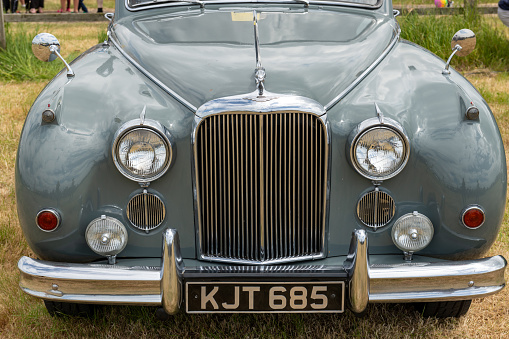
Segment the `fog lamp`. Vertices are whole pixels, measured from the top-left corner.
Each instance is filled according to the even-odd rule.
[[[88,226],[86,230],[86,240],[89,247],[97,254],[108,257],[109,261],[114,261],[114,257],[124,249],[127,243],[128,235],[125,226],[118,220],[114,218],[103,215],[101,217],[93,220]]]
[[[421,250],[428,246],[432,239],[433,238],[434,230],[432,223],[427,217],[415,211],[415,212],[404,215],[397,220],[392,229],[392,238],[395,245],[404,252],[416,252]]]

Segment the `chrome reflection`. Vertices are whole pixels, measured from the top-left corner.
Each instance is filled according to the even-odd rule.
[[[145,119],[143,111],[139,119],[135,119],[127,122],[119,128],[115,134],[112,146],[112,156],[116,167],[124,176],[143,185],[146,185],[164,175],[171,165],[174,157],[174,150],[170,135],[166,128],[158,122],[153,120]],[[133,143],[132,140],[138,140]]]
[[[350,155],[349,160],[356,171],[363,176],[369,179],[377,181],[381,181],[389,179],[395,176],[402,171],[408,160],[410,151],[409,138],[401,125],[395,121],[378,114],[377,118],[370,118],[360,123],[351,133],[348,139],[347,146],[347,150]]]
[[[262,114],[267,114],[275,112],[303,112],[310,113],[314,115],[321,116],[325,114],[325,109],[321,104],[316,101],[306,97],[291,95],[273,93],[266,91],[260,96],[258,90],[251,93],[214,99],[200,106],[196,113],[198,117],[202,117],[228,112],[250,112]]]
[[[205,260],[251,264],[270,264],[320,258],[324,256],[326,189],[328,182],[328,139],[325,124],[319,117],[309,113],[272,111],[266,114],[243,112],[227,112],[208,116],[200,121],[195,131],[194,144],[194,162],[197,215],[200,257]]]

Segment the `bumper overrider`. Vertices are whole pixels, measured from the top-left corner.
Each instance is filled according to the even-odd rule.
[[[507,263],[503,256],[464,261],[421,261],[370,264],[367,233],[363,230],[353,231],[349,253],[344,263],[336,265],[322,265],[218,266],[205,266],[186,267],[180,255],[179,238],[176,229],[167,229],[163,235],[162,263],[160,267],[128,266],[100,264],[79,264],[51,262],[22,257],[17,264],[21,273],[20,288],[30,295],[44,299],[62,302],[162,306],[167,313],[173,314],[182,309],[190,313],[205,312],[342,312],[345,305],[354,313],[362,313],[370,302],[416,302],[462,300],[485,297],[503,289],[505,285],[504,273]]]

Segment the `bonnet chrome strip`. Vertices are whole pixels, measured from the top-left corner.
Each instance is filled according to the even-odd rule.
[[[183,105],[187,107],[191,111],[196,114],[197,108],[182,97],[159,80],[143,67],[131,57],[121,48],[120,44],[116,41],[116,37],[114,38],[114,34],[110,34],[110,40],[119,52],[134,66],[143,74],[155,83],[162,89]]]
[[[393,48],[399,40],[401,32],[401,30],[398,26],[398,29],[391,42],[389,45],[382,53],[363,73],[357,77],[357,79],[353,82],[342,92],[326,105],[324,106],[326,112],[330,110],[333,107],[348,94],[376,67],[377,67],[380,62],[384,59]]]

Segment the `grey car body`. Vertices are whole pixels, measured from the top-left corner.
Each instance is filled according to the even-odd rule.
[[[231,288],[273,280],[282,284],[308,284],[314,276],[344,283],[345,306],[360,314],[369,302],[461,302],[494,293],[504,288],[505,259],[500,256],[480,259],[495,241],[504,215],[507,182],[504,146],[491,110],[476,89],[454,69],[444,74],[444,61],[415,44],[401,40],[390,1],[359,3],[313,1],[309,4],[289,1],[212,1],[201,3],[142,3],[117,1],[107,41],[92,48],[71,63],[74,75],[58,74],[39,95],[29,112],[21,135],[16,165],[16,191],[19,220],[28,243],[39,259],[20,259],[21,287],[28,293],[51,302],[160,305],[169,313],[188,308],[188,289],[198,282],[227,281]],[[218,132],[208,139],[197,132],[209,117],[218,116],[211,124],[222,124],[230,115],[234,120],[248,115],[246,131],[252,132],[249,119],[281,118],[300,128],[300,117],[311,116],[325,130],[318,163],[306,168],[303,148],[313,142],[289,128],[266,137],[278,141],[272,151],[248,160],[256,135],[245,134],[246,150],[226,144],[224,153],[239,154],[247,158],[213,158],[220,165],[209,170],[200,158],[220,151],[199,144],[216,144],[228,135]],[[118,170],[114,142],[127,123],[142,125],[145,120],[162,127],[172,151],[168,170],[154,181],[132,180]],[[392,124],[408,139],[408,159],[395,176],[378,181],[359,174],[352,158],[351,141],[372,121],[379,125]],[[114,264],[92,250],[84,237],[90,223],[102,216],[118,220],[128,232],[126,247],[115,256]],[[391,233],[396,220],[413,213],[423,215],[432,223],[434,232],[431,242],[417,253],[405,253],[395,245]],[[160,224],[147,231],[133,226],[128,206],[136,196],[145,193],[157,197],[164,211]],[[391,219],[380,226],[367,225],[359,211],[359,200],[373,191],[386,193],[394,203]],[[59,218],[58,227],[50,232],[41,230],[34,221],[42,210],[52,210]],[[481,227],[468,228],[462,223],[462,214],[473,206],[484,213],[485,220]],[[205,168],[226,189],[205,187]],[[231,181],[231,188],[220,180],[239,171],[247,174]],[[305,220],[317,217],[318,230],[307,231]],[[282,166],[267,171],[259,169],[279,160]],[[478,117],[468,118],[465,112],[471,107],[478,109]],[[46,121],[40,115],[50,109],[55,119]],[[319,205],[313,217],[306,215],[314,203]],[[243,251],[245,247],[260,254],[226,253]],[[200,311],[216,311],[212,302]],[[233,311],[258,311],[248,306]],[[259,176],[250,174],[254,166],[260,170]],[[260,198],[250,198],[253,188]],[[306,251],[308,245],[319,249]]]

